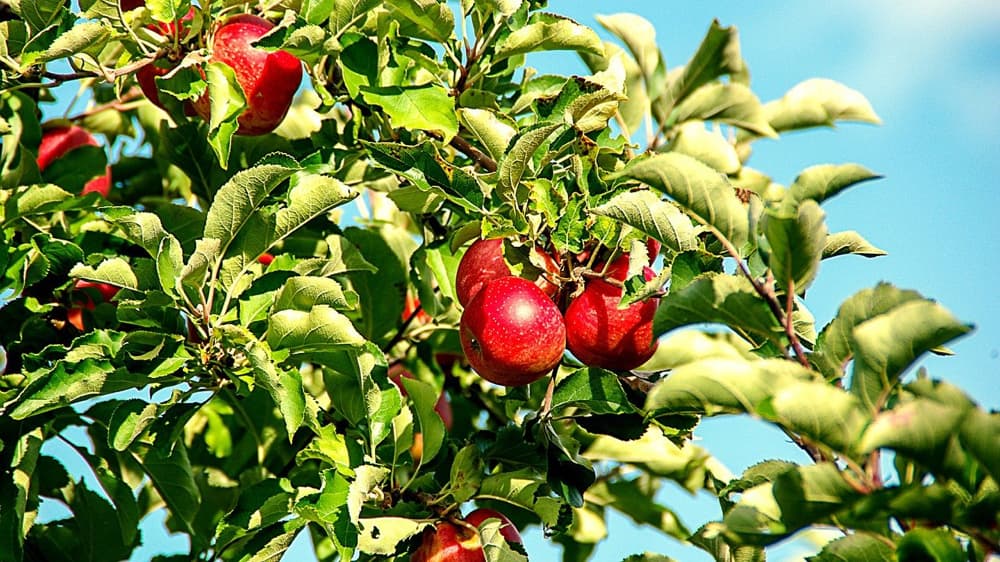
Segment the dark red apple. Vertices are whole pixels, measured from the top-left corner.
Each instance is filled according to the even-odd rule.
[[[120,5],[123,12],[129,11],[140,7],[145,5],[145,0],[120,0]]]
[[[537,285],[519,277],[510,276],[494,280],[481,289],[465,308],[460,321],[460,337],[463,350],[471,366],[486,380],[503,386],[518,386],[528,384],[542,377],[560,363],[566,343],[566,327],[559,309]]]
[[[160,58],[152,63],[142,67],[136,71],[136,79],[143,93],[150,102],[163,109],[164,107],[159,95],[159,91],[154,78],[163,76],[170,72],[177,64],[167,58]],[[146,27],[166,37],[183,36],[186,31],[184,24],[194,19],[196,9],[192,8],[178,22],[160,23],[152,24]],[[185,114],[194,115],[194,107],[189,103],[185,103]]]
[[[74,303],[67,311],[67,321],[81,331],[84,331],[83,310],[94,310],[96,306],[94,297],[98,297],[101,302],[110,302],[120,289],[115,286],[104,283],[79,280],[73,286],[73,295],[72,299]]]
[[[503,238],[479,239],[471,245],[461,259],[456,274],[456,291],[459,302],[464,306],[468,305],[479,291],[488,283],[496,279],[513,275],[503,256]],[[546,275],[541,275],[534,281],[550,298],[557,293],[559,286],[551,281]],[[539,251],[545,262],[545,269],[548,274],[559,275],[559,265],[548,253]]]
[[[658,343],[652,332],[652,323],[658,304],[658,299],[650,299],[632,304],[624,309],[618,309],[623,290],[601,279],[594,279],[588,282],[582,294],[571,302],[565,313],[568,349],[584,364],[614,370],[630,370],[646,362],[654,353]],[[613,262],[606,273],[611,278],[622,282],[628,274],[629,257],[626,253]],[[649,267],[643,272],[647,281],[656,275]]]
[[[274,130],[284,118],[302,79],[302,64],[296,57],[284,51],[269,52],[250,45],[273,28],[274,24],[257,16],[245,14],[232,17],[217,29],[212,40],[210,60],[224,63],[231,67],[246,96],[247,108],[238,119],[239,127],[236,134],[247,135],[261,135]],[[210,101],[207,93],[194,103],[196,111],[205,120],[210,119]]]
[[[257,258],[257,261],[266,267],[272,263],[274,259],[273,255],[269,253],[264,253]]]
[[[446,521],[437,523],[434,529],[425,531],[420,546],[411,558],[411,562],[485,562],[483,544],[478,532],[466,526]],[[488,519],[497,518],[501,523],[501,534],[508,543],[523,543],[516,528],[507,517],[492,509],[477,509],[464,518],[465,522],[476,528]]]
[[[75,125],[54,127],[45,129],[38,150],[36,162],[40,172],[44,171],[52,162],[74,149],[84,146],[100,146],[96,138],[84,129]],[[87,182],[82,189],[81,194],[96,192],[106,198],[110,192],[111,182],[110,167],[107,167],[105,175],[97,177]]]

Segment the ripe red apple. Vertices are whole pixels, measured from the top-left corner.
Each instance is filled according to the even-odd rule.
[[[652,323],[658,304],[658,299],[650,299],[632,304],[624,309],[618,309],[623,290],[599,278],[589,281],[581,295],[571,302],[565,313],[568,349],[584,364],[614,370],[630,370],[646,362],[654,353],[658,344],[652,333]],[[608,269],[608,276],[622,282],[628,274],[629,256],[625,254],[617,259]],[[651,280],[656,274],[647,267],[644,273],[646,280]]]
[[[411,557],[411,562],[485,562],[482,540],[477,532],[465,526],[443,520],[437,524],[434,529],[425,531],[419,548]],[[477,527],[486,519],[497,518],[502,522],[501,533],[508,543],[522,543],[516,528],[505,516],[493,510],[487,509],[478,509],[465,517],[465,522]]]
[[[464,306],[468,306],[478,292],[488,283],[496,279],[513,275],[503,256],[503,238],[479,239],[471,245],[461,259],[456,274],[456,291],[459,302]],[[540,275],[535,282],[550,298],[560,289],[557,284],[552,283],[545,275]],[[545,271],[553,275],[559,275],[559,265],[548,253],[539,251],[545,262]]]
[[[486,380],[503,386],[518,386],[531,383],[545,375],[560,362],[566,343],[566,327],[559,309],[539,287],[530,281],[517,277],[509,276],[494,280],[481,289],[465,308],[460,321],[460,339],[465,354],[471,366]]]
[[[273,255],[269,253],[264,253],[257,258],[257,261],[266,267],[272,263],[274,259]]]
[[[79,280],[74,284],[74,293],[73,300],[75,304],[67,310],[67,321],[81,331],[84,331],[83,310],[94,310],[96,305],[93,297],[99,297],[101,302],[109,302],[118,292],[120,288],[104,283]]]
[[[432,320],[431,316],[424,310],[422,308],[418,309],[421,305],[420,300],[408,291],[404,299],[404,306],[401,315],[401,319],[405,322],[416,311],[416,316],[413,321],[417,324],[426,324],[431,322]]]
[[[36,162],[40,172],[44,171],[52,162],[74,149],[84,146],[100,146],[96,138],[83,128],[74,125],[72,126],[60,126],[45,129],[38,150]],[[111,182],[110,166],[108,167],[105,174],[91,180],[84,185],[81,194],[96,192],[106,198],[110,192]]]
[[[165,109],[159,95],[159,91],[154,78],[166,75],[176,66],[175,62],[167,58],[160,58],[152,63],[142,67],[136,71],[136,79],[143,93],[149,101],[160,108]],[[194,8],[190,8],[188,12],[181,18],[179,22],[159,23],[152,24],[146,27],[166,37],[172,37],[176,35],[184,35],[186,31],[184,23],[192,21],[196,13]],[[194,107],[189,103],[185,103],[185,114],[194,115]]]
[[[233,69],[237,80],[246,95],[247,108],[238,119],[239,127],[236,134],[247,135],[261,135],[274,130],[284,118],[302,79],[302,64],[296,57],[284,51],[269,52],[252,46],[251,43],[263,36],[275,26],[269,21],[254,15],[243,14],[231,18],[217,29],[212,40],[210,60],[225,63]],[[210,119],[210,101],[207,93],[195,102],[195,110],[205,120]]]

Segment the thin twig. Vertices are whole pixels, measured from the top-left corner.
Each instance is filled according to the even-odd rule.
[[[498,168],[497,163],[489,156],[474,146],[462,137],[456,136],[452,138],[449,144],[464,154],[469,157],[481,167],[485,169],[489,172],[495,172]]]

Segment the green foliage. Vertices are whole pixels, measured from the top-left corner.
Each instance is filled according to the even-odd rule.
[[[164,509],[169,530],[189,536],[190,552],[174,559],[278,560],[301,532],[311,533],[320,560],[408,560],[425,529],[476,504],[505,510],[518,526],[541,525],[569,560],[587,560],[607,533],[607,515],[617,511],[643,527],[701,548],[720,562],[764,560],[764,547],[811,527],[836,526],[846,534],[824,546],[811,560],[980,560],[1000,542],[1000,419],[949,384],[909,373],[926,352],[937,353],[972,328],[932,300],[885,282],[852,295],[818,330],[805,298],[829,257],[885,255],[856,231],[829,232],[824,201],[879,176],[858,163],[821,164],[806,169],[786,187],[746,165],[755,140],[843,121],[880,122],[862,94],[827,79],[803,81],[778,100],[763,102],[751,90],[736,28],[714,22],[685,66],[668,69],[649,22],[631,13],[597,18],[620,45],[534,1],[286,0],[259,14],[279,24],[258,46],[290,51],[305,63],[312,92],[294,105],[279,130],[257,138],[235,134],[247,98],[229,66],[204,61],[210,24],[247,7],[230,2],[202,2],[187,32],[168,38],[146,26],[174,22],[189,11],[187,0],[150,0],[146,7],[122,12],[114,1],[82,1],[76,14],[65,1],[20,0],[0,24],[0,298],[0,341],[7,355],[0,383],[0,554],[18,560],[125,560],[143,540],[137,529],[147,514]],[[557,303],[563,308],[617,256],[629,254],[621,304],[659,298],[652,328],[660,349],[645,367],[625,373],[581,365],[568,355],[553,375],[526,387],[504,388],[484,382],[462,361],[455,275],[466,243],[480,237],[504,237],[504,259],[518,272],[545,270],[543,252],[556,259]],[[96,105],[121,99],[130,105],[97,105],[75,124],[142,146],[111,162],[114,186],[107,198],[79,193],[86,181],[105,171],[105,149],[83,146],[39,171],[39,109],[59,82],[80,76]],[[690,437],[702,417],[722,414],[758,417],[787,434],[813,462],[765,461],[734,477]],[[692,531],[662,491],[668,482],[719,498],[719,519]],[[574,50],[592,71],[587,77],[525,73],[526,53]],[[157,79],[166,112],[142,99],[133,72],[154,61],[178,67]],[[525,556],[489,522],[479,531],[488,561],[519,561]],[[95,477],[78,478],[42,447],[64,441]],[[209,121],[186,115],[182,105],[208,92]],[[74,286],[81,279],[119,289],[107,302]],[[61,502],[71,516],[45,520],[43,502]],[[69,79],[45,70],[69,61],[78,73]],[[624,554],[628,561],[669,560],[658,553]],[[632,133],[647,123],[648,143],[636,146]],[[647,239],[663,244],[648,256]]]

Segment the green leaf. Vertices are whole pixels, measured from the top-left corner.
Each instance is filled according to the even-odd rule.
[[[108,445],[118,451],[125,451],[159,416],[160,412],[157,404],[152,404],[139,399],[131,399],[121,402],[115,409],[108,424]]]
[[[357,347],[366,341],[358,332],[348,318],[327,305],[318,305],[307,312],[289,309],[277,312],[269,318],[267,341],[273,350],[286,349],[297,355],[323,352],[345,347]]]
[[[438,0],[390,0],[386,3],[392,7],[395,14],[399,15],[417,25],[419,29],[426,33],[427,37],[441,43],[445,42],[454,35],[455,24],[454,15],[446,2]]]
[[[396,552],[398,545],[430,526],[430,522],[400,517],[387,516],[381,517],[361,518],[358,525],[360,530],[358,542],[358,549],[362,552],[377,555],[390,555]]]
[[[588,491],[588,501],[603,507],[612,507],[638,524],[647,525],[679,540],[686,540],[690,533],[674,512],[657,502],[656,498],[659,487],[655,480],[639,477],[638,478],[603,481],[598,483]]]
[[[272,525],[258,533],[249,541],[245,545],[244,555],[240,558],[238,562],[277,562],[281,560],[307,522],[304,518],[299,518]]]
[[[329,16],[329,26],[331,31],[337,36],[341,35],[351,24],[355,24],[364,20],[365,15],[379,4],[378,0],[332,0],[333,8],[332,12]],[[329,3],[331,0],[310,0],[304,2],[303,11],[305,14],[307,4],[316,4],[323,5]],[[320,20],[319,24],[324,18],[318,18],[323,13],[319,13],[314,16]],[[319,12],[318,8],[310,11]]]
[[[500,196],[508,200],[513,200],[517,189],[525,173],[530,167],[534,153],[551,136],[558,130],[562,130],[563,125],[557,124],[542,124],[533,126],[521,131],[507,151],[505,157],[500,161],[498,171],[498,189]]]
[[[620,171],[610,175],[611,179],[627,179],[641,182],[663,192],[675,200],[701,223],[711,226],[739,249],[747,240],[749,225],[747,210],[736,195],[735,190],[722,174],[693,158],[678,153],[667,153],[634,159]]]
[[[291,443],[297,431],[304,421],[309,421],[314,428],[317,424],[314,419],[306,414],[307,400],[298,368],[284,369],[279,369],[272,359],[272,353],[264,343],[252,341],[246,347],[247,357],[253,370],[255,382],[266,390],[271,396],[278,408],[284,421],[288,439]]]
[[[510,57],[535,51],[570,50],[589,53],[599,56],[603,55],[603,43],[594,31],[568,18],[547,13],[536,12],[529,23],[506,36],[495,46],[494,61],[499,61]]]
[[[770,246],[768,262],[778,283],[787,290],[793,289],[796,294],[803,295],[817,275],[822,255],[827,239],[827,228],[825,222],[825,214],[814,200],[806,200],[798,205],[797,213],[794,209],[767,209],[764,216],[762,228]]]
[[[646,190],[624,192],[613,197],[607,202],[591,209],[591,213],[612,218],[639,230],[655,239],[677,253],[695,249],[699,246],[696,229],[689,218],[675,204],[663,200],[654,192]]]
[[[639,466],[654,475],[670,478],[692,493],[703,488],[708,473],[706,465],[712,460],[706,451],[689,442],[680,447],[675,443],[660,429],[655,426],[650,426],[640,439],[624,441],[607,435],[599,435],[592,441],[583,454],[586,458],[596,461],[607,460]]]
[[[580,409],[579,413],[602,414],[612,414],[627,413],[636,411],[630,402],[616,375],[612,372],[597,368],[578,369],[567,377],[559,381],[554,391],[552,399],[552,410],[556,411],[571,407]]]
[[[157,21],[165,23],[171,23],[180,19],[187,14],[191,6],[189,0],[149,0],[145,4],[150,11],[153,18]]]
[[[207,213],[204,234],[204,238],[218,240],[222,255],[226,255],[228,247],[250,220],[253,214],[276,187],[294,173],[299,168],[293,160],[285,159],[278,162],[261,164],[237,173],[219,189]]]
[[[423,86],[360,87],[361,95],[367,103],[379,106],[388,114],[394,127],[423,130],[439,133],[443,138],[443,142],[447,144],[458,132],[458,122],[454,99],[450,97],[447,90],[442,87],[428,84]]]
[[[515,125],[503,119],[494,111],[483,109],[459,108],[458,117],[461,123],[486,150],[487,154],[495,161],[500,161],[504,156],[511,140],[517,133]]]
[[[90,490],[81,479],[64,489],[68,506],[73,513],[72,525],[76,542],[75,559],[92,561],[105,560],[116,560],[128,557],[135,545],[124,543],[118,517],[113,506],[101,496]]]
[[[661,54],[656,42],[656,36],[655,29],[649,21],[635,14],[627,13],[619,13],[610,15],[598,15],[594,18],[606,29],[620,39],[625,44],[638,66],[646,84],[650,84],[658,75],[665,75],[665,69]]]
[[[715,121],[725,123],[751,132],[758,136],[776,138],[777,134],[767,120],[767,116],[759,99],[747,86],[739,83],[711,83],[703,86],[692,92],[683,102],[678,105],[671,117],[677,123],[683,123],[690,120]]]
[[[851,348],[855,356],[850,388],[871,409],[878,410],[880,396],[884,396],[896,383],[903,373],[920,355],[969,332],[972,326],[958,322],[950,312],[937,303],[927,300],[916,300],[901,304],[884,314],[858,324],[852,331]]]
[[[209,62],[205,68],[207,87],[207,93],[210,103],[209,135],[208,140],[223,169],[227,167],[231,148],[232,138],[239,127],[237,120],[246,108],[247,102],[245,95],[236,77],[233,69],[225,63],[217,62]]]
[[[672,291],[662,299],[654,320],[654,334],[658,336],[679,327],[699,323],[717,323],[727,325],[750,341],[781,341],[783,330],[768,306],[758,295],[748,280],[741,276],[708,273],[700,276],[679,291]]]
[[[402,376],[400,380],[406,390],[408,396],[413,402],[419,423],[420,431],[423,435],[423,448],[420,461],[421,465],[427,463],[433,459],[441,449],[445,436],[446,429],[440,415],[434,410],[440,395],[432,385],[422,381]]]
[[[166,504],[172,516],[176,518],[191,532],[194,519],[201,503],[201,495],[194,479],[194,472],[188,456],[187,448],[181,440],[173,443],[164,441],[150,446],[142,456],[138,458],[143,468],[151,480],[157,491]]]
[[[25,1],[18,2],[20,15],[28,24],[36,34],[52,25],[57,24],[68,9],[64,2],[57,0],[47,0]]]
[[[738,173],[742,166],[735,147],[719,130],[709,130],[705,128],[705,123],[701,121],[689,121],[676,128],[674,136],[668,147],[669,151],[687,155],[696,159],[723,173],[731,175]]]
[[[951,532],[946,529],[935,529],[917,528],[907,532],[898,542],[896,556],[900,561],[919,560],[924,560],[932,562],[961,562],[968,560],[962,546]]]
[[[808,199],[812,199],[819,203],[836,195],[851,186],[867,181],[883,177],[858,164],[824,164],[810,167],[801,172],[789,188],[789,194],[793,201],[802,201]]]
[[[0,512],[0,550],[17,559],[21,559],[27,527],[24,520],[29,500],[32,500],[30,490],[33,476],[44,439],[42,429],[39,427],[19,435],[15,441],[4,443],[4,459],[10,459],[10,465],[2,467],[6,475],[0,482],[0,503],[5,506]],[[12,447],[12,451],[8,456],[7,449]]]
[[[128,262],[121,258],[115,257],[101,262],[96,269],[80,264],[73,268],[69,273],[71,277],[106,283],[118,287],[132,289],[138,288],[138,281],[135,274]]]
[[[322,470],[323,487],[320,493],[306,496],[296,502],[294,510],[300,516],[321,526],[333,543],[342,560],[351,560],[358,542],[358,530],[351,515],[352,507],[349,507],[350,490],[352,485],[345,477],[335,470]]]
[[[733,26],[723,28],[716,19],[712,24],[695,53],[680,73],[672,73],[664,97],[668,107],[673,107],[686,98],[701,86],[721,76],[745,73],[745,66],[741,55],[737,29]]]
[[[41,56],[35,59],[35,63],[47,62],[65,58],[81,52],[98,50],[114,35],[111,27],[101,20],[78,23],[58,37]]]
[[[282,287],[275,298],[273,309],[275,312],[288,309],[294,310],[307,311],[318,305],[325,305],[338,310],[353,310],[357,304],[357,294],[352,291],[344,289],[340,282],[329,278],[309,276],[290,277]]]
[[[822,254],[822,259],[825,259],[850,254],[855,254],[870,258],[887,255],[887,252],[873,245],[855,231],[843,231],[828,234]]]
[[[246,536],[280,521],[292,511],[295,491],[287,481],[274,478],[269,478],[241,489],[237,503],[218,524],[216,531],[216,543],[220,546],[219,552],[226,549],[233,541]]]
[[[821,126],[833,126],[836,121],[853,121],[880,124],[881,121],[872,108],[869,102],[862,94],[835,81],[827,79],[814,78],[801,82],[788,91],[781,99],[765,103],[764,110],[771,125],[778,132]]]
[[[825,545],[821,552],[815,556],[805,558],[809,562],[876,562],[895,559],[895,549],[883,539],[868,533],[859,532],[850,535],[838,538]]]

